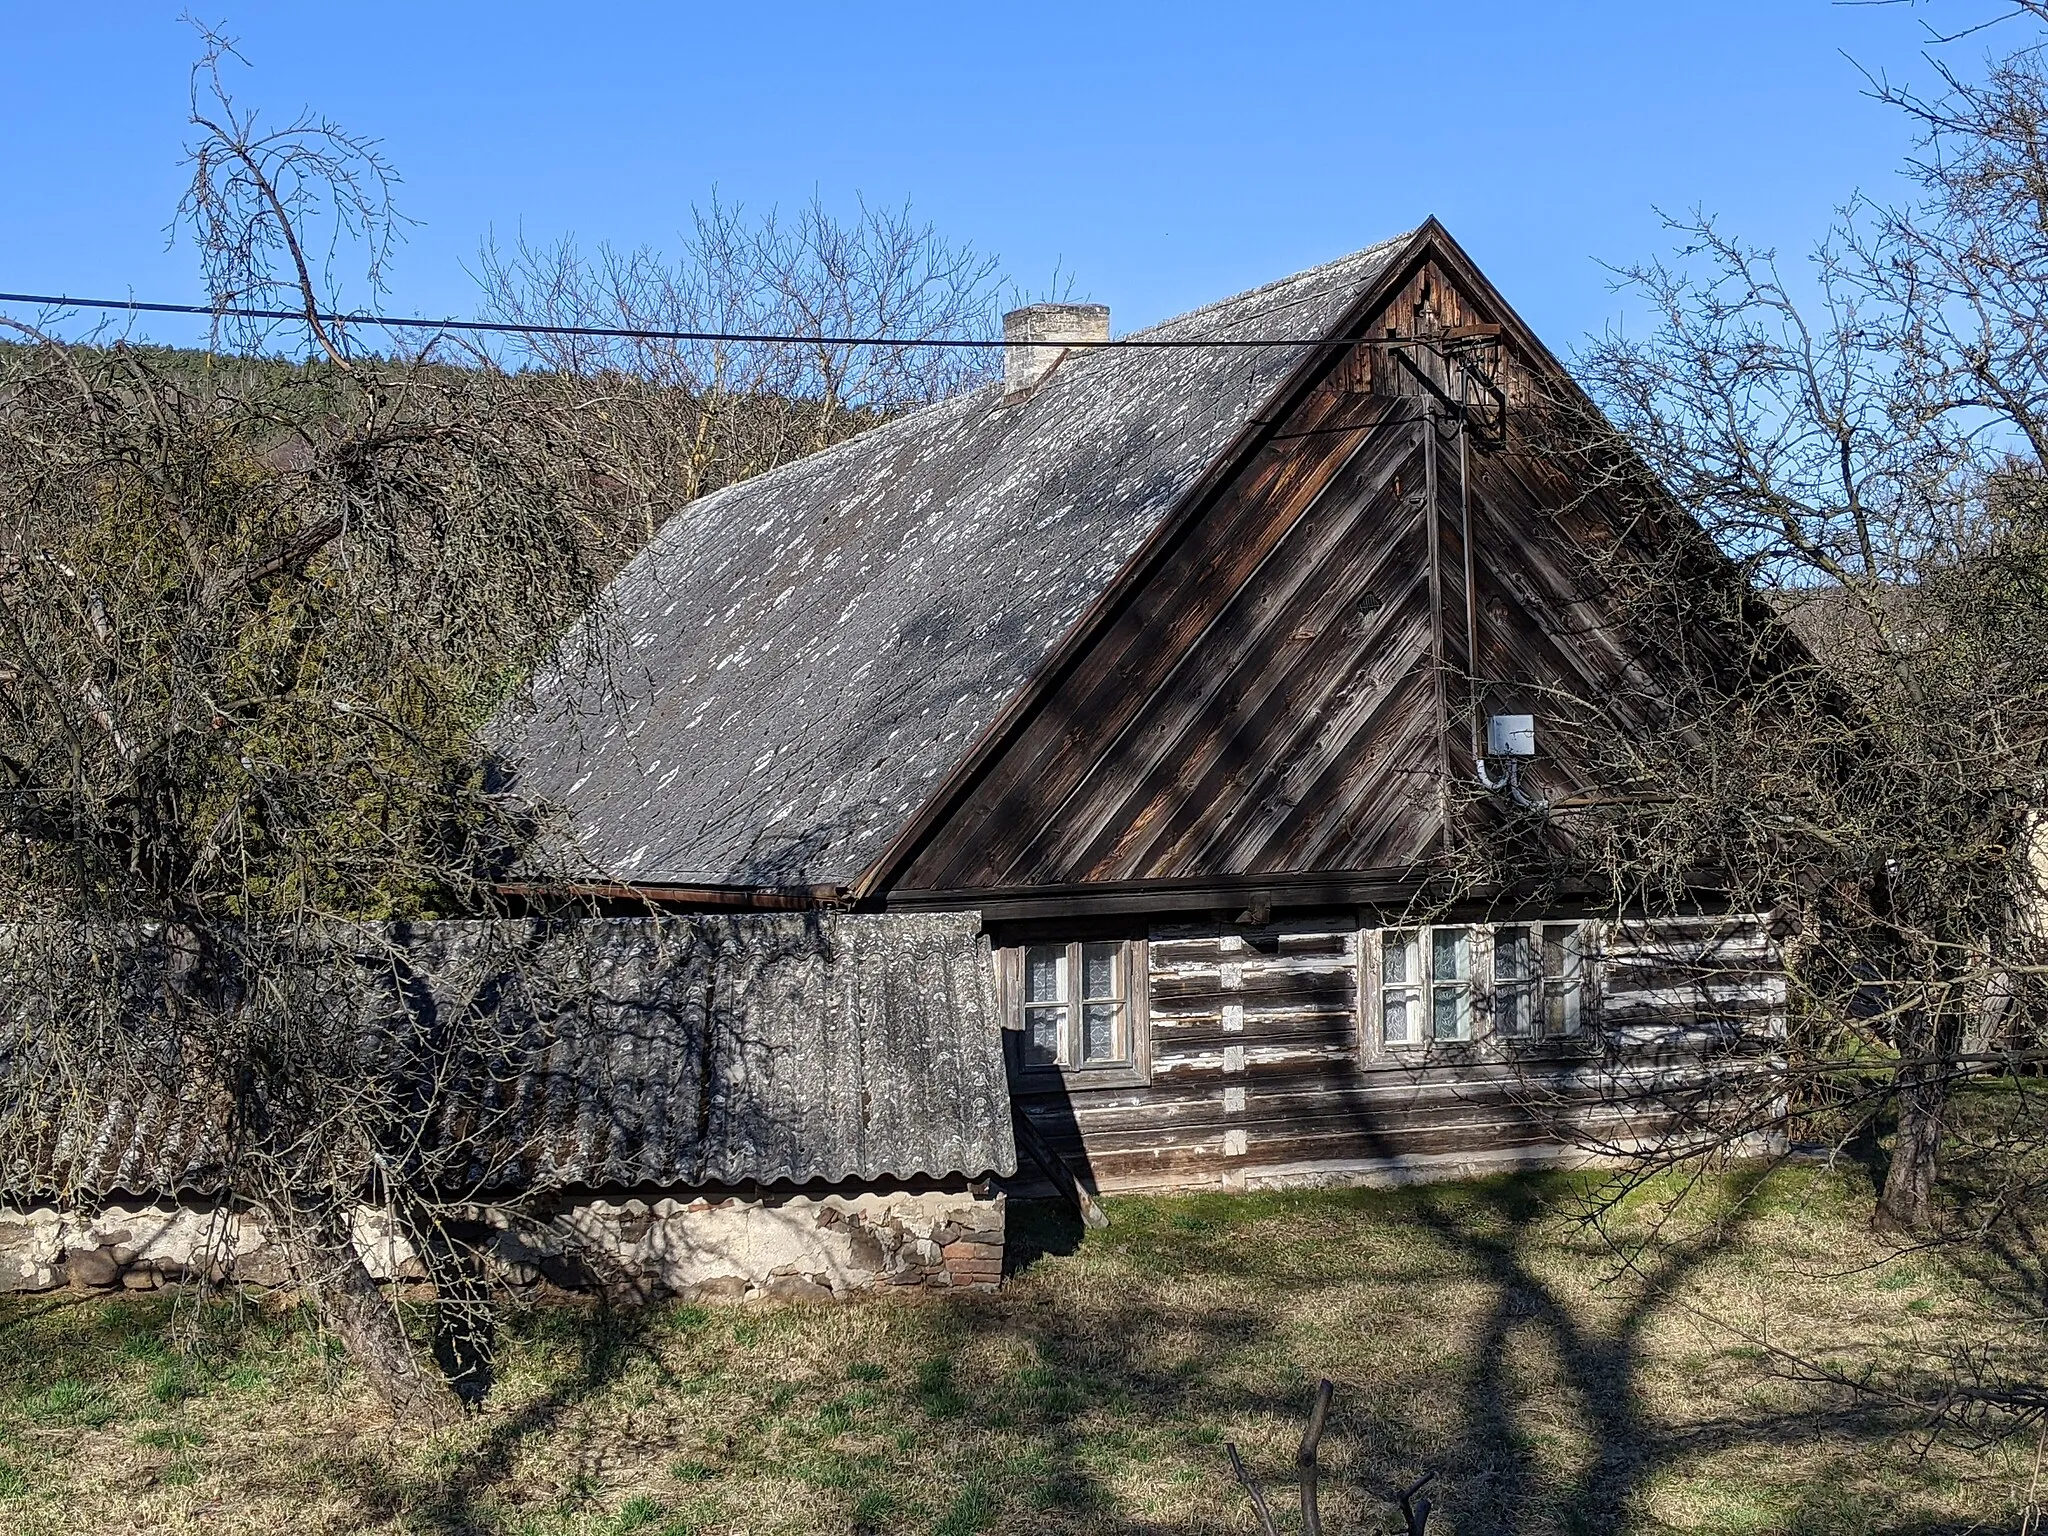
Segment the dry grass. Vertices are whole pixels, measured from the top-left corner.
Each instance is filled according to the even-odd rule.
[[[1234,1437],[1257,1466],[1284,1469],[1317,1374],[1341,1387],[1326,1452],[1335,1531],[1387,1529],[1376,1491],[1426,1465],[1440,1470],[1443,1532],[1832,1532],[2012,1529],[2035,1447],[1978,1451],[1924,1442],[1842,1397],[1785,1379],[1763,1344],[1883,1364],[2001,1324],[2040,1282],[2038,1264],[1890,1254],[1861,1233],[1861,1175],[1798,1167],[1724,1172],[1685,1220],[1652,1235],[1653,1204],[1636,1201],[1621,1227],[1647,1242],[1632,1270],[1572,1218],[1588,1185],[1554,1176],[1410,1190],[1117,1201],[1114,1229],[1081,1243],[1050,1210],[1019,1209],[1012,1244],[1037,1251],[1001,1296],[773,1310],[535,1308],[507,1321],[501,1378],[485,1415],[438,1437],[406,1436],[379,1422],[358,1384],[292,1315],[150,1297],[16,1299],[0,1307],[0,1527],[34,1536],[62,1531],[664,1533],[1248,1531],[1221,1447]]]

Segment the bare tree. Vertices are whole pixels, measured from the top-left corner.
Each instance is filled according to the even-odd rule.
[[[189,121],[200,133],[187,150],[192,179],[177,212],[177,223],[192,231],[216,315],[215,332],[244,347],[260,345],[276,323],[230,313],[239,309],[302,309],[307,335],[338,364],[343,336],[321,320],[319,309],[335,300],[331,257],[346,245],[360,251],[362,275],[372,296],[383,291],[387,263],[406,223],[392,201],[399,176],[374,141],[306,111],[275,129],[236,104],[223,79],[223,65],[243,61],[231,39],[199,26],[204,50],[191,75]]]
[[[489,311],[500,319],[537,328],[519,335],[506,361],[527,366],[529,387],[593,445],[610,477],[638,499],[648,532],[668,510],[696,496],[836,443],[887,417],[936,401],[991,377],[991,355],[946,344],[993,333],[1001,285],[996,260],[947,240],[905,206],[887,210],[860,202],[852,218],[837,217],[816,194],[791,216],[772,210],[757,218],[714,196],[694,216],[678,257],[603,247],[587,257],[573,240],[484,247],[478,271]],[[794,340],[690,340],[565,334],[540,328],[590,327]],[[901,345],[849,346],[848,339],[903,338]]]
[[[261,1208],[323,1318],[398,1414],[435,1417],[451,1410],[491,1331],[474,1251],[478,1216],[520,1217],[500,1175],[533,1135],[505,1106],[536,1050],[535,1020],[576,1007],[584,965],[572,940],[522,943],[516,926],[485,924],[461,977],[424,1002],[406,919],[495,915],[507,865],[544,880],[548,847],[525,804],[501,794],[484,741],[486,722],[537,663],[581,635],[611,573],[664,516],[706,489],[831,443],[979,376],[945,344],[987,323],[993,268],[898,210],[836,222],[816,202],[787,222],[712,205],[681,263],[641,254],[583,263],[569,244],[485,258],[484,282],[502,315],[800,336],[796,343],[680,343],[528,335],[502,358],[440,339],[404,348],[337,319],[346,256],[375,293],[403,222],[391,199],[398,177],[372,142],[310,113],[271,127],[227,89],[233,44],[202,28],[182,228],[195,240],[228,352],[192,358],[118,343],[71,345],[20,321],[0,357],[0,1186],[13,1198],[89,1199],[111,1127],[155,1116],[133,1177],[202,1183],[233,1205]],[[363,1208],[380,1208],[428,1267],[444,1381],[416,1358],[391,1300],[364,1265]],[[877,333],[916,338],[902,347],[850,348],[837,338]],[[246,308],[292,311],[293,323],[251,321]]]
[[[501,371],[375,356],[319,315],[327,273],[309,252],[302,220],[324,211],[369,250],[374,275],[395,226],[388,170],[365,142],[310,117],[271,131],[235,106],[220,76],[229,45],[210,35],[195,77],[193,187],[183,207],[219,307],[288,295],[320,360],[300,367],[228,361],[200,369],[126,345],[71,346],[25,324],[0,359],[0,989],[0,1156],[10,1193],[80,1194],[68,1181],[124,1105],[176,1106],[158,1137],[163,1156],[197,1164],[229,1200],[263,1208],[326,1320],[399,1412],[437,1415],[454,1401],[415,1359],[391,1304],[365,1271],[352,1214],[367,1201],[395,1213],[442,1283],[442,1323],[457,1324],[470,1302],[449,1262],[446,1215],[476,1183],[490,1125],[438,1141],[422,1134],[449,1084],[517,1069],[486,1000],[443,1020],[428,1061],[394,1062],[392,1052],[424,1048],[403,1029],[380,1028],[374,1001],[405,963],[385,918],[493,911],[493,876],[529,829],[495,789],[478,729],[526,669],[597,599],[634,513],[555,416]]]
[[[1585,352],[1579,369],[1604,416],[1562,397],[1531,415],[1549,451],[1572,460],[1626,529],[1601,549],[1575,551],[1639,653],[1659,657],[1657,696],[1630,700],[1630,726],[1618,729],[1610,701],[1557,689],[1551,704],[1590,789],[1538,818],[1521,850],[1556,876],[1591,877],[1622,903],[1676,903],[1706,873],[1739,907],[1792,919],[1793,1030],[1782,1064],[1718,1106],[1730,1133],[1830,1124],[1848,1136],[1890,1113],[1896,1127],[1874,1221],[1896,1230],[1929,1233],[1953,1085],[1974,1073],[2031,1069],[2038,1059],[2044,970],[2041,819],[2048,777],[2048,485],[2041,456],[2048,445],[2048,135],[2048,72],[2038,39],[1995,60],[1980,81],[1946,69],[1933,99],[1876,81],[1873,92],[1912,115],[1923,135],[1909,170],[1916,195],[1893,207],[1859,200],[1796,274],[1700,217],[1679,222],[1680,254],[1621,274],[1657,317],[1645,336],[1608,335]],[[1733,564],[1718,566],[1672,529],[1671,499]],[[2013,1195],[2037,1177],[2014,1158]]]

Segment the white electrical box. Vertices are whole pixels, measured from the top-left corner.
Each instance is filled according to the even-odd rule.
[[[1529,715],[1496,715],[1489,718],[1487,734],[1488,755],[1493,757],[1530,758],[1536,754],[1534,718]]]

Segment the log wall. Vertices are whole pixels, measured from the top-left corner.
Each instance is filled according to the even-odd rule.
[[[1601,1155],[1691,1129],[1735,1073],[1749,1072],[1782,1028],[1786,993],[1770,936],[1755,918],[1706,917],[1590,925],[1584,1026],[1575,1037],[1537,1042],[1493,1038],[1485,974],[1475,976],[1474,1041],[1389,1051],[1376,1048],[1376,1027],[1361,1003],[1360,961],[1369,951],[1370,921],[1335,915],[1250,924],[1154,924],[1149,935],[1151,1071],[1144,1086],[1017,1091],[1017,1102],[1047,1139],[1104,1190],[1394,1180]]]

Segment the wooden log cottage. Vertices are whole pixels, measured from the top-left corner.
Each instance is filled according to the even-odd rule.
[[[1037,305],[1006,316],[1003,378],[688,506],[626,568],[570,653],[599,661],[545,672],[496,735],[513,786],[541,809],[570,881],[512,883],[526,918],[397,926],[371,946],[338,1019],[421,1083],[415,1151],[493,1129],[476,1168],[450,1175],[499,1222],[491,1262],[515,1286],[601,1270],[655,1290],[723,1297],[815,1296],[884,1284],[990,1286],[1000,1275],[1005,1188],[1043,1175],[1072,1192],[1402,1179],[1569,1159],[1681,1134],[1720,1070],[1781,1028],[1785,994],[1763,923],[1740,912],[1649,920],[1576,908],[1527,909],[1485,892],[1425,907],[1459,805],[1496,792],[1538,802],[1575,782],[1544,703],[1562,691],[1626,701],[1647,680],[1566,552],[1610,518],[1517,428],[1522,406],[1570,380],[1442,228],[1435,224],[1107,345],[1110,317],[1097,305]],[[207,1205],[235,1152],[229,1121],[170,1083],[109,1099],[87,1135],[0,1170],[0,1289],[155,1282],[204,1269],[284,1281],[262,1213]],[[488,995],[506,1068],[464,1074],[429,1046]],[[418,1270],[402,1235],[365,1210],[360,1247],[379,1276]]]
[[[502,743],[520,791],[555,812],[581,897],[690,912],[824,908],[888,915],[972,914],[985,941],[1011,1096],[1023,1126],[1099,1190],[1164,1189],[1414,1177],[1556,1159],[1669,1133],[1701,1055],[1773,1031],[1784,1004],[1767,933],[1741,914],[1646,921],[1475,903],[1423,924],[1409,916],[1445,845],[1449,785],[1516,772],[1524,796],[1566,792],[1572,767],[1544,749],[1545,690],[1627,691],[1639,677],[1555,545],[1600,516],[1514,429],[1516,404],[1565,373],[1437,222],[1108,345],[1108,312],[1095,305],[1038,305],[1007,316],[1004,378],[691,505],[619,576],[602,626],[603,665],[546,674]]]

